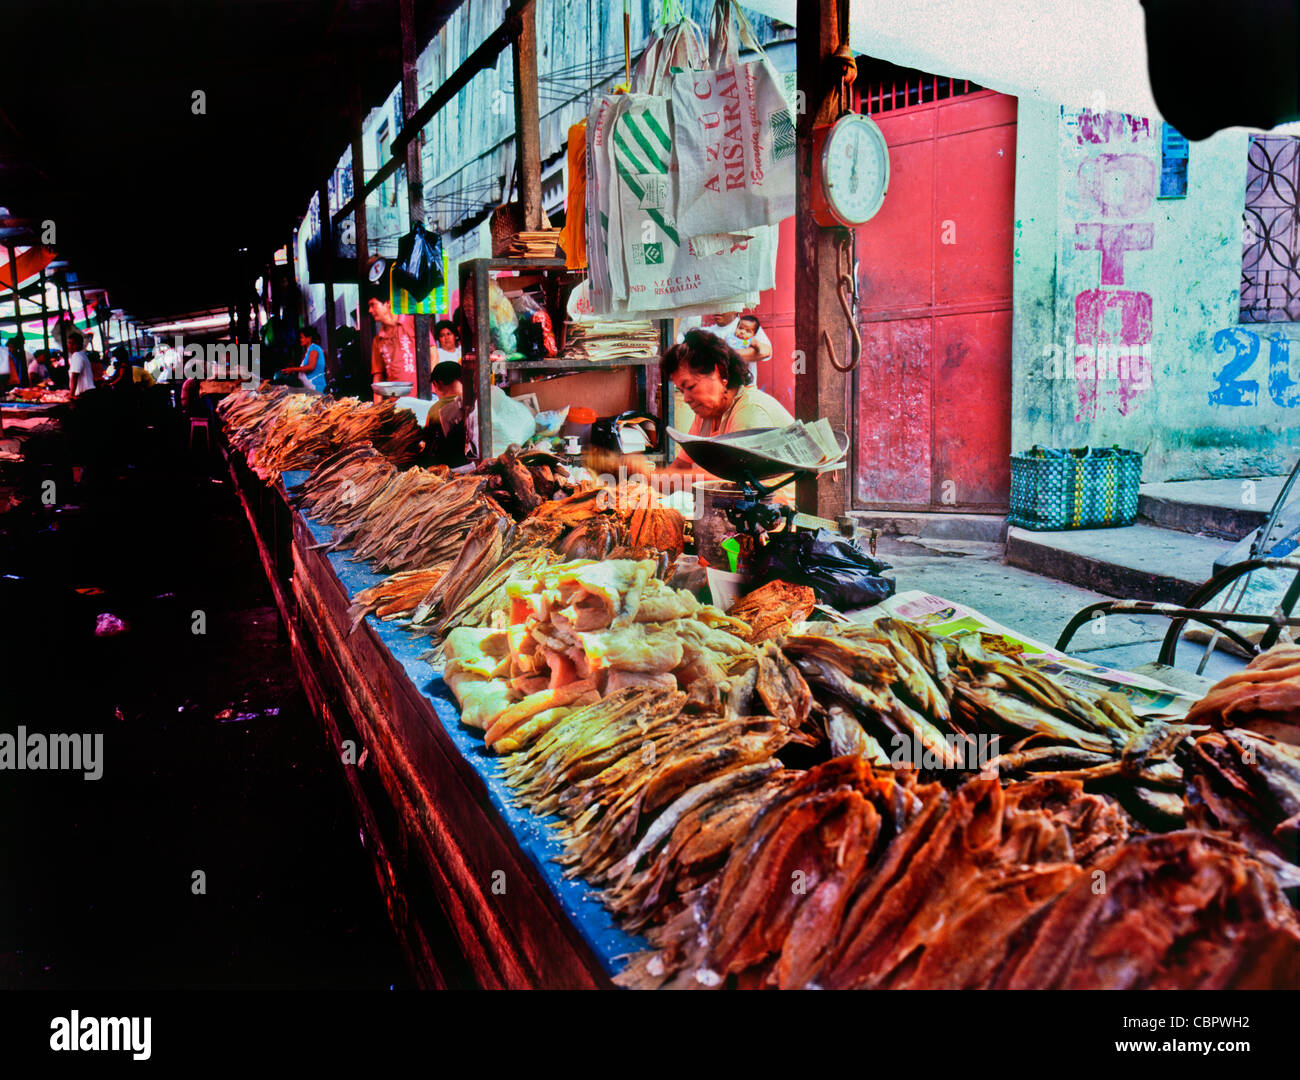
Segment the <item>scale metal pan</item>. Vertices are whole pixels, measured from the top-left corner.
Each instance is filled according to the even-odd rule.
[[[818,472],[831,471],[843,467],[849,444],[847,433],[834,432],[839,448],[839,454],[829,462],[814,466],[774,458],[734,444],[777,429],[749,429],[712,437],[693,436],[670,428],[668,433],[698,466],[723,480],[738,482],[748,479],[760,480],[796,472]]]

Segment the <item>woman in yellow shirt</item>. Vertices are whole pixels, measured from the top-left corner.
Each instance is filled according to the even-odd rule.
[[[682,393],[695,418],[689,430],[691,435],[712,436],[756,428],[781,428],[793,423],[794,419],[777,399],[751,385],[752,377],[747,363],[717,335],[698,330],[688,332],[683,342],[667,349],[661,363],[663,372]],[[694,480],[717,478],[698,467],[684,451],[680,451],[674,461],[658,474]],[[790,502],[794,496],[793,488],[787,485],[776,492],[777,501]]]

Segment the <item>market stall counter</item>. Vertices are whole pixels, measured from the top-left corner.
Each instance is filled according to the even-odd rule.
[[[229,463],[286,626],[298,674],[349,784],[392,920],[421,986],[473,985],[485,987],[590,988],[608,986],[618,958],[645,948],[645,943],[620,931],[581,881],[566,879],[552,859],[562,850],[551,834],[554,821],[515,807],[480,734],[460,723],[460,711],[445,683],[420,658],[431,642],[371,616],[350,633],[352,600],[359,591],[384,579],[341,554],[318,550],[332,538],[330,528],[308,520],[290,508],[287,492],[307,478],[307,472],[286,472],[276,485],[266,488],[232,450]]]

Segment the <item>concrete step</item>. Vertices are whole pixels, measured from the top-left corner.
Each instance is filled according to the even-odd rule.
[[[935,540],[978,541],[992,543],[1002,543],[1007,528],[1005,516],[990,514],[876,511],[853,511],[849,515],[859,529],[879,529],[882,535],[918,537]]]
[[[1180,602],[1212,576],[1214,561],[1232,545],[1226,540],[1190,534],[1142,524],[1121,528],[1040,532],[1010,527],[1006,543],[1006,560],[1009,564],[1118,598]]]
[[[1234,540],[1241,539],[1263,524],[1286,478],[1281,476],[1166,482],[1141,485],[1139,495],[1139,522],[1190,533],[1200,533]]]

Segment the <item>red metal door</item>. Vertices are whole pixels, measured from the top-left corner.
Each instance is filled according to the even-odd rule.
[[[913,73],[903,86],[868,76],[865,102],[890,144],[890,185],[882,211],[856,232],[863,352],[855,378],[858,407],[854,455],[854,506],[874,509],[1006,510],[1009,495],[1011,316],[1016,99]]]

